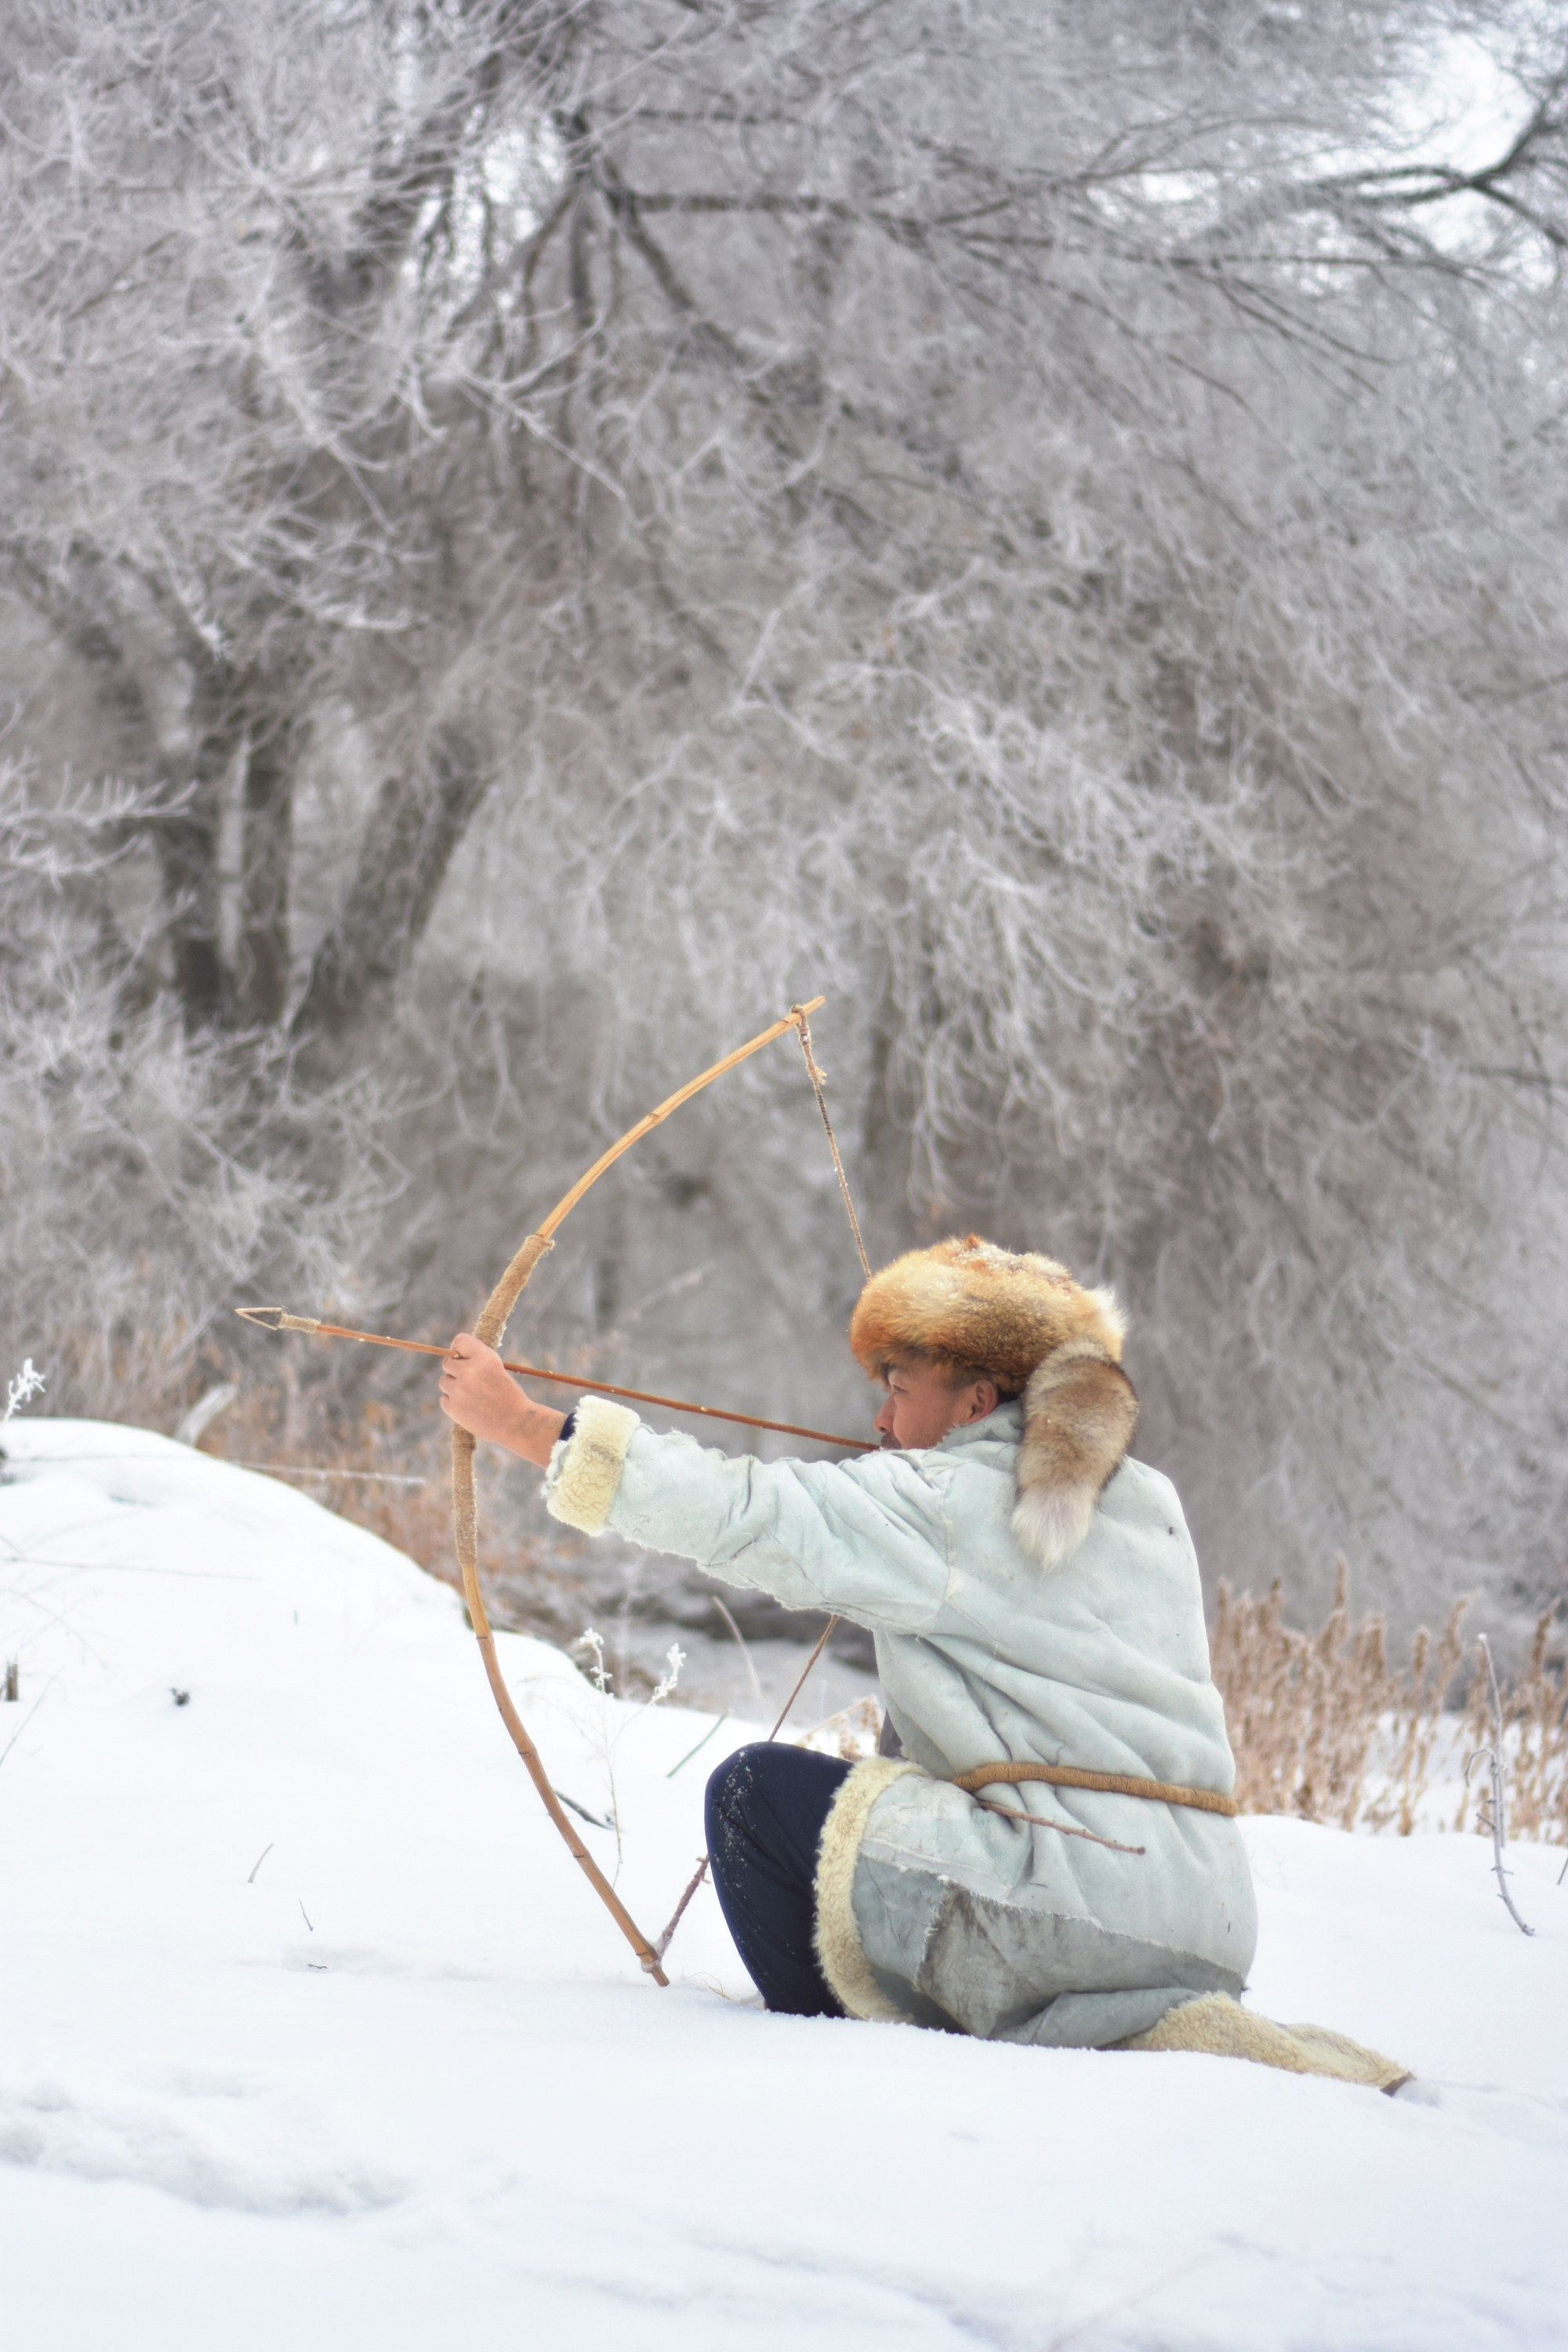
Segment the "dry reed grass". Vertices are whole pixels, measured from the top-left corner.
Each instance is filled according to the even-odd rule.
[[[1372,1613],[1352,1623],[1347,1567],[1341,1559],[1331,1611],[1316,1633],[1286,1626],[1279,1582],[1262,1598],[1221,1588],[1211,1643],[1212,1672],[1223,1696],[1237,1771],[1237,1800],[1246,1812],[1285,1813],[1344,1828],[1409,1834],[1421,1823],[1424,1801],[1436,1787],[1458,1779],[1461,1758],[1493,1738],[1489,1696],[1461,1633],[1468,1601],[1456,1601],[1437,1639],[1421,1628],[1404,1673],[1390,1669],[1383,1619]],[[1502,1687],[1510,1833],[1524,1838],[1568,1840],[1568,1669],[1552,1637],[1556,1604],[1541,1615],[1524,1672]],[[1482,1790],[1461,1791],[1451,1828],[1479,1828]],[[1445,1704],[1467,1671],[1468,1678],[1458,1712]]]
[[[782,1734],[790,1743],[852,1763],[876,1754],[883,1721],[883,1710],[876,1696],[868,1693],[807,1730],[788,1730]]]

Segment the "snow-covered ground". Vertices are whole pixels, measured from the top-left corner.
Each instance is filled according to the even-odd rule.
[[[889,2027],[771,2018],[758,2009],[707,1892],[672,1948],[670,1990],[646,1982],[540,1810],[492,1706],[457,1599],[374,1538],[275,1484],[130,1428],[35,1419],[8,1426],[0,1522],[0,1660],[20,1660],[21,1699],[0,1707],[0,2336],[18,2352],[343,2352],[533,2347],[732,2352],[894,2347],[1393,2347],[1410,2352],[1568,2346],[1568,1906],[1558,1851],[1513,1850],[1529,1942],[1508,1921],[1475,1838],[1361,1839],[1277,1819],[1248,1825],[1264,1919],[1254,2004],[1341,2029],[1401,2057],[1438,2090],[1436,2107],[1201,2057],[1022,2051]],[[604,1703],[557,1652],[502,1635],[503,1666],[559,1786],[595,1814],[619,1806],[623,1895],[656,1932],[700,1851],[704,1772],[748,1731],[733,1721],[679,1770],[710,1717]],[[586,1832],[613,1869],[615,1836]]]

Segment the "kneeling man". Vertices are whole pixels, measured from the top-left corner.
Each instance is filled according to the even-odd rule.
[[[736,1459],[648,1428],[626,1406],[586,1396],[567,1417],[531,1401],[477,1339],[459,1334],[441,1374],[443,1407],[461,1424],[546,1467],[548,1508],[567,1526],[692,1559],[721,1580],[850,1619],[872,1632],[889,1716],[904,1754],[848,1765],[776,1742],[744,1747],[712,1776],[707,1802],[717,1892],[740,1952],[772,2010],[913,2022],[1023,2044],[1216,2048],[1394,2087],[1405,2071],[1367,2053],[1370,2067],[1243,2046],[1248,2032],[1284,2033],[1236,2009],[1256,1945],[1256,1914],[1220,1696],[1211,1680],[1197,1561],[1174,1488],[1130,1455],[1137,1403],[1121,1363],[1124,1320],[1110,1291],[1081,1286],[1047,1257],[1009,1254],[972,1235],[902,1256],[868,1282],[849,1326],[854,1354],[888,1391],[876,1423],[883,1450],[838,1463]]]

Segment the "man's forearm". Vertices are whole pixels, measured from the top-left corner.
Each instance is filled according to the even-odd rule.
[[[538,1404],[521,1391],[517,1391],[521,1410],[508,1428],[474,1433],[487,1434],[513,1454],[542,1467],[547,1466],[552,1452],[564,1424],[565,1416],[558,1411]]]

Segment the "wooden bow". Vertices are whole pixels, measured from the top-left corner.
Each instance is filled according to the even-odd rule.
[[[478,1517],[474,1470],[475,1438],[456,1425],[452,1436],[452,1478],[455,1546],[467,1606],[497,1706],[549,1816],[648,1974],[661,1986],[668,1984],[657,1950],[643,1934],[582,1842],[557,1797],[534,1745],[519,1715],[500,1671],[478,1577]],[[473,1326],[477,1338],[499,1349],[510,1315],[541,1258],[553,1246],[554,1233],[599,1177],[638,1140],[705,1087],[792,1028],[801,1033],[810,1059],[806,1017],[826,1001],[820,997],[798,1006],[752,1040],[683,1086],[626,1131],[574,1185],[518,1250]]]

